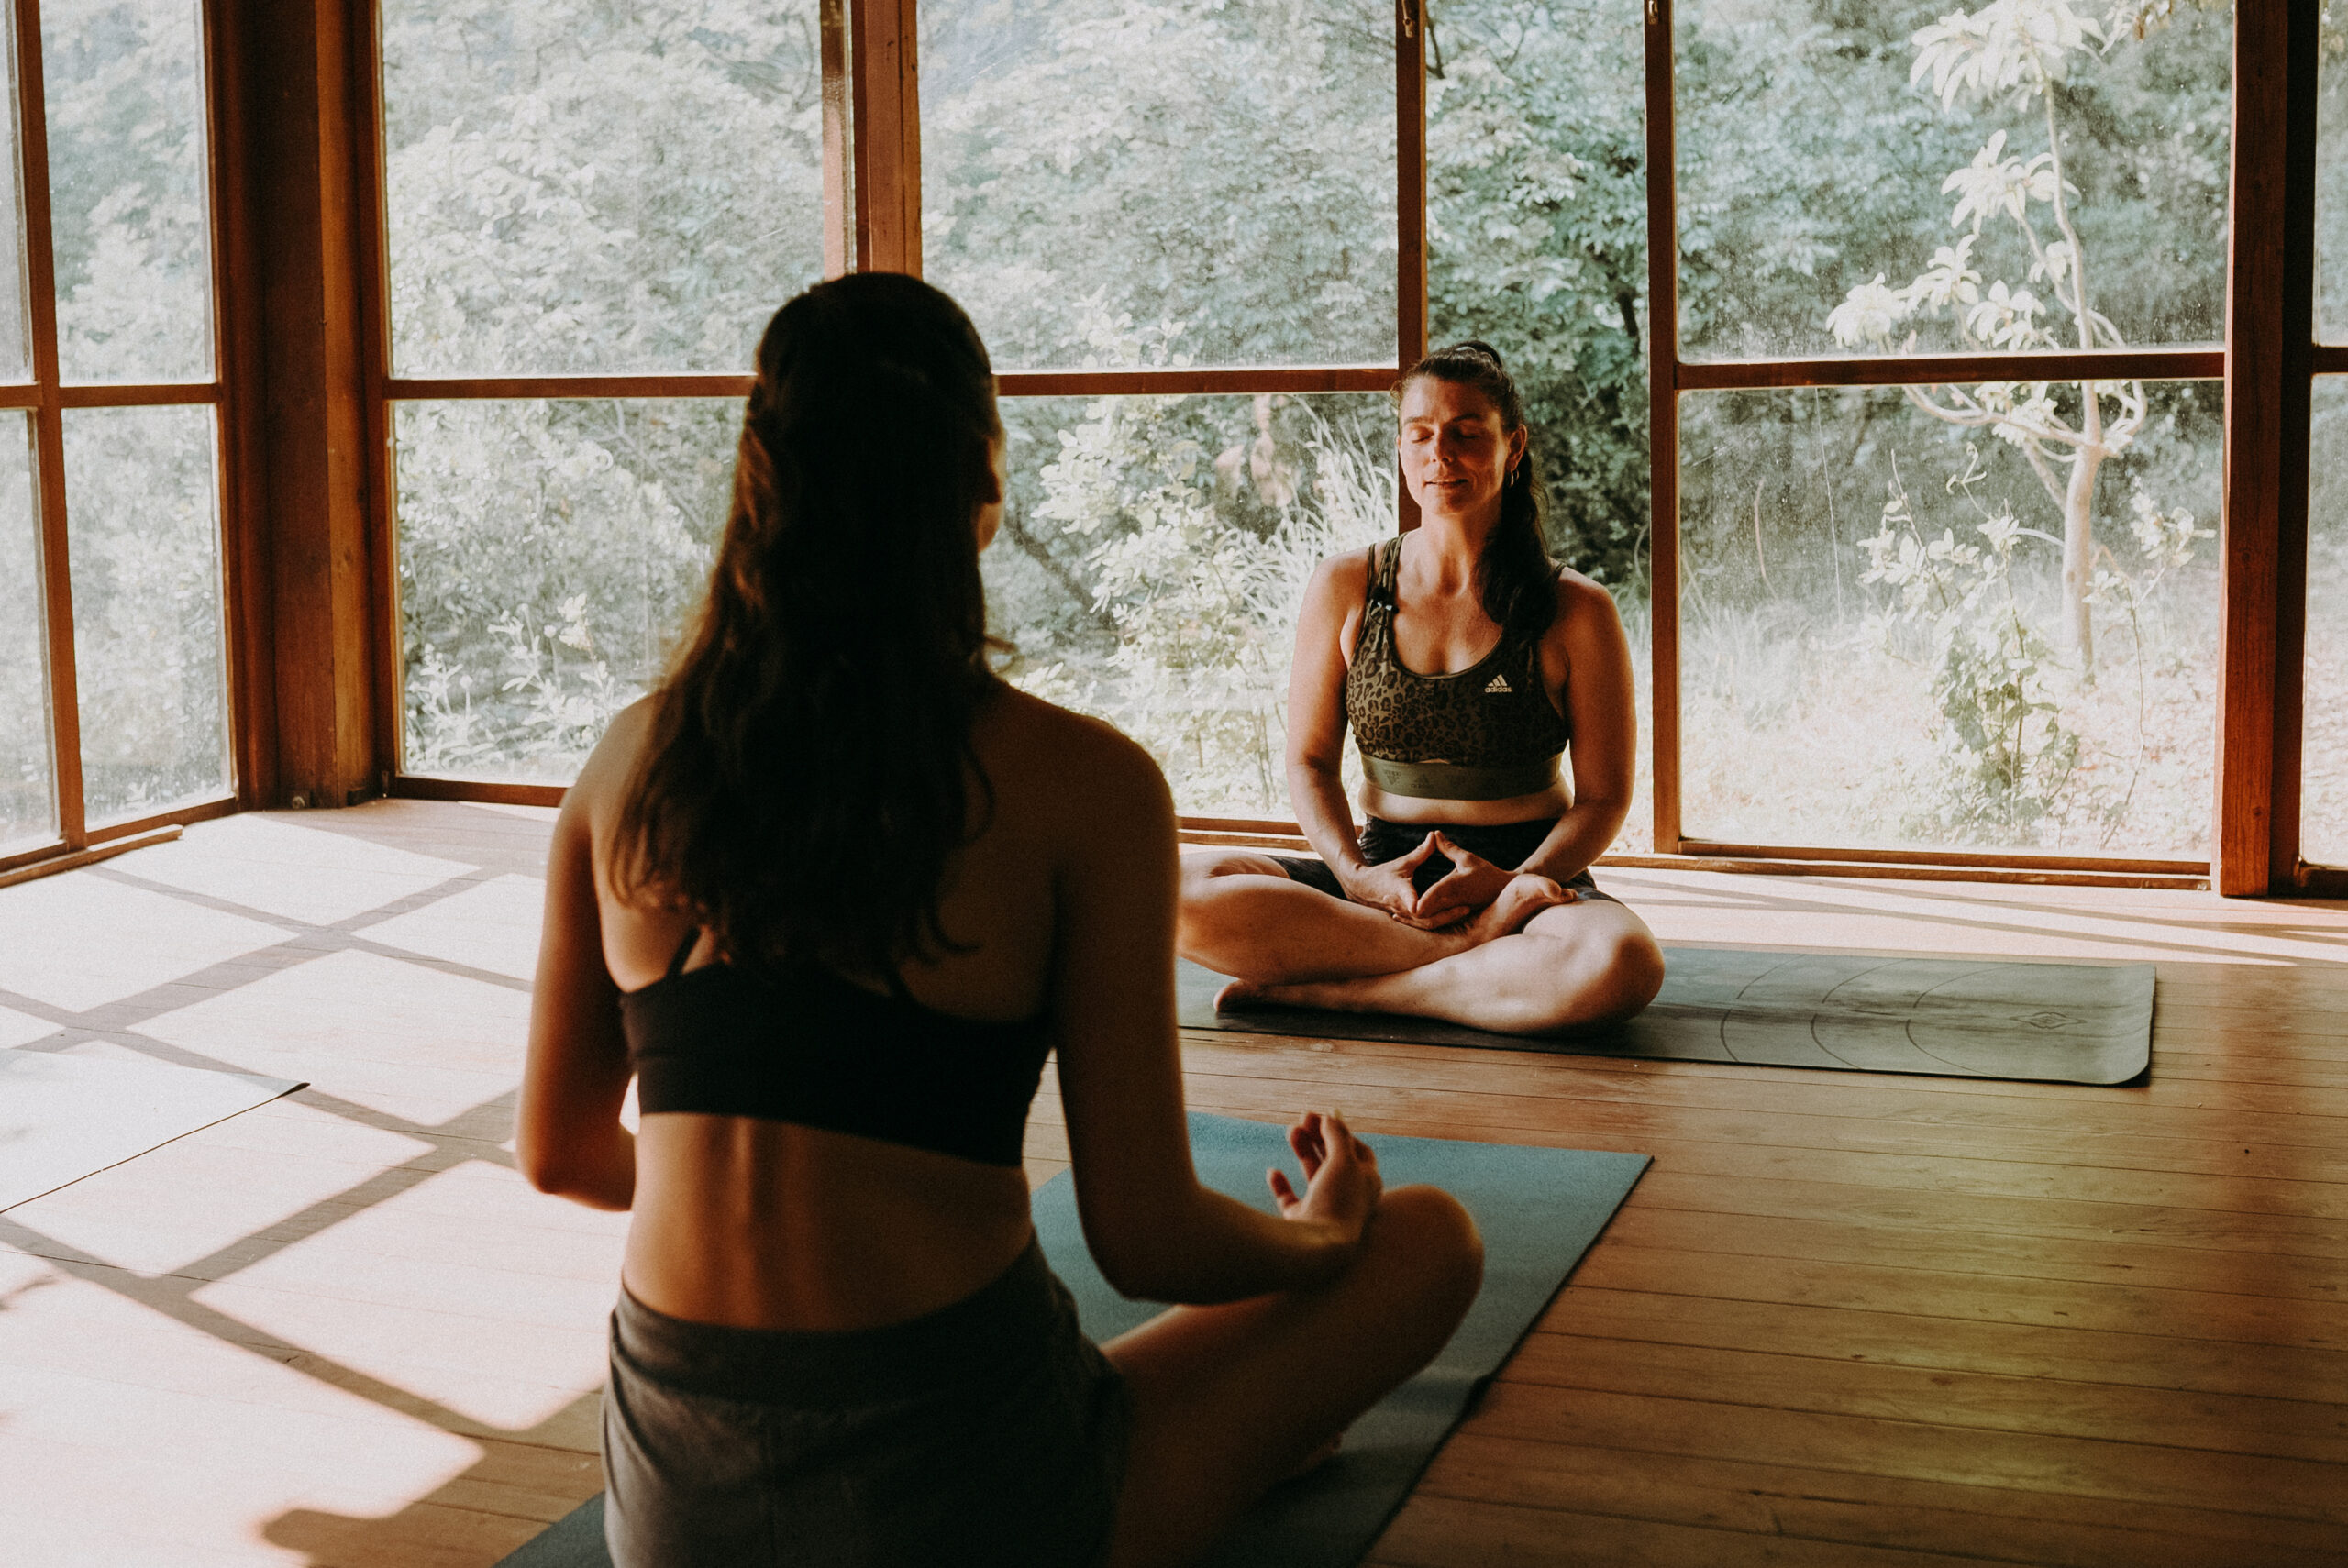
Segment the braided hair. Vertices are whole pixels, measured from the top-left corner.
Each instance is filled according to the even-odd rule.
[[[1474,389],[1490,402],[1501,417],[1504,433],[1527,432],[1526,447],[1503,482],[1500,521],[1484,544],[1475,573],[1479,598],[1484,612],[1504,630],[1536,638],[1546,632],[1556,614],[1557,567],[1545,546],[1546,493],[1518,390],[1497,351],[1488,343],[1471,338],[1437,350],[1417,362],[1395,384],[1391,392],[1398,408],[1411,383],[1423,377]]]

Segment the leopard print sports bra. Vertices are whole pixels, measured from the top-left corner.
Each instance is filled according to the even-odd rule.
[[[1493,650],[1468,669],[1445,675],[1423,676],[1403,667],[1394,643],[1395,588],[1402,541],[1398,538],[1373,548],[1369,588],[1345,688],[1346,711],[1370,781],[1393,795],[1451,800],[1498,800],[1540,792],[1554,784],[1571,730],[1545,692],[1539,664],[1539,641],[1504,631]]]

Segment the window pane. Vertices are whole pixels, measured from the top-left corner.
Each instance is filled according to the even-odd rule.
[[[715,6],[634,0],[571,0],[529,6],[501,0],[383,0],[382,17],[386,201],[394,371],[402,375],[733,370],[748,367],[758,332],[779,304],[821,276],[821,116],[817,0],[755,0]]]
[[[704,586],[711,551],[724,524],[742,411],[737,400],[594,401],[539,400],[397,403],[397,558],[403,634],[404,771],[568,783],[614,713],[641,694],[658,674],[683,616]]]
[[[27,840],[48,840],[57,833],[46,658],[40,543],[31,476],[28,418],[23,413],[0,414],[0,851]]]
[[[1645,326],[1646,265],[1642,7],[1615,0],[1446,0],[1428,16],[1430,58],[1444,61],[1429,86],[1430,323],[1434,344],[1478,337],[1498,348],[1517,381],[1548,485],[1551,547],[1557,558],[1613,589],[1641,666],[1639,701],[1646,701],[1647,557],[1650,503]],[[1642,793],[1618,846],[1627,849],[1651,845],[1652,809]],[[1646,790],[1647,725],[1643,709],[1640,789]]]
[[[1155,363],[1393,363],[1397,352],[1395,116],[1391,0],[1181,0],[1143,7],[1114,0],[924,0],[920,42],[925,274],[966,304],[1002,369]]]
[[[1925,353],[2212,342],[2222,336],[2230,135],[2231,6],[2117,7],[2153,14],[2141,39],[2125,20],[2107,35],[2109,6],[2086,0],[2001,0],[1969,13],[1937,0],[1792,8],[1738,0],[1680,0],[1677,83],[1682,348],[1689,359],[1913,351]],[[2072,308],[2082,278],[2086,313]]]
[[[93,824],[228,793],[227,723],[213,409],[198,406],[65,411],[63,425],[76,662],[85,812]]]
[[[1013,480],[1002,530],[983,559],[991,625],[1019,650],[1005,674],[1024,690],[1112,721],[1147,748],[1165,770],[1184,813],[1290,817],[1283,758],[1287,677],[1301,591],[1321,558],[1391,536],[1397,520],[1391,413],[1382,395],[1264,396],[1008,400],[1003,406]]]
[[[31,375],[28,329],[21,194],[19,187],[18,105],[16,78],[11,71],[0,105],[0,381],[28,381]],[[6,44],[10,61],[15,60],[15,12],[0,17],[0,44]]]
[[[2326,377],[2314,382],[2302,761],[2301,856],[2311,863],[2348,867],[2348,381]]]
[[[2317,336],[2321,342],[2348,342],[2348,26],[2328,6],[2320,63],[2317,168]]]
[[[1939,389],[1941,418],[1899,388],[1690,394],[1683,399],[1682,692],[1684,816],[1689,836],[1740,842],[1937,846],[2207,857],[2211,811],[2221,389],[2208,383],[2103,383],[2101,450],[2086,512],[2066,525],[2094,570],[2083,605],[2062,583],[2070,444],[2044,433],[2032,438],[2043,476],[2021,444],[1947,417],[1956,396],[1999,404],[1998,388]],[[2016,416],[2042,433],[2081,425],[2077,387],[2009,388]]]
[[[205,99],[199,6],[192,0],[43,0],[42,44],[61,373],[67,381],[107,382],[209,379],[213,372]]]

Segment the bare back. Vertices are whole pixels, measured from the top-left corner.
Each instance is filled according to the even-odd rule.
[[[906,1320],[958,1300],[1001,1273],[1025,1246],[1030,1233],[1024,1172],[862,1136],[742,1116],[667,1112],[643,1118],[636,1141],[635,1216],[624,1270],[627,1286],[648,1306],[682,1319],[749,1327],[838,1331]],[[1035,1017],[1054,1008],[1063,874],[1085,856],[1084,796],[1069,781],[1134,771],[1130,745],[1097,725],[1003,687],[980,707],[973,730],[974,753],[993,790],[971,791],[980,833],[960,855],[939,902],[942,926],[953,947],[902,971],[907,991],[924,1007],[964,1018],[1003,1021]],[[642,703],[617,720],[567,801],[550,874],[549,938],[566,878],[592,888],[594,960],[621,991],[658,981],[691,930],[683,915],[625,903],[613,893],[608,855],[622,790],[632,773],[648,712]],[[714,961],[705,934],[688,959],[688,969]],[[847,977],[878,990],[879,977]]]

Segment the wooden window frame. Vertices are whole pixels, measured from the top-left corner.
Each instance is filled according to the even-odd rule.
[[[391,407],[403,401],[516,398],[742,398],[753,381],[748,373],[405,378],[391,374],[378,26],[372,0],[356,0],[368,44],[357,78],[361,234],[369,447],[379,455],[368,491],[375,591],[375,732],[382,792],[400,797],[541,805],[559,803],[563,786],[407,773],[399,767],[401,701]],[[917,0],[823,0],[826,276],[847,270],[921,272]],[[1394,0],[1397,142],[1398,297],[1396,357],[1391,363],[1093,370],[1011,370],[997,378],[1003,397],[1383,392],[1426,350],[1424,49],[1420,0]],[[1256,823],[1251,841],[1301,842],[1294,823]],[[1182,818],[1183,829],[1226,835],[1239,826],[1230,818]],[[1398,526],[1415,525],[1415,508],[1403,497]]]
[[[2227,894],[2348,890],[2348,872],[2304,866],[2297,855],[2309,377],[2348,373],[2348,349],[2311,347],[2314,80],[2312,10],[2287,0],[2240,0],[2236,9],[2227,325],[2221,347],[2025,354],[1684,360],[1678,347],[1673,4],[1647,0],[1645,22],[1651,397],[1654,854],[1603,856],[1600,862],[1755,871],[2215,887]],[[1678,400],[1685,392],[1909,384],[2039,379],[2208,380],[2225,382],[2223,569],[2212,853],[2208,859],[1739,843],[1688,835],[1682,823],[1678,621]],[[554,804],[562,788],[398,772],[400,701],[389,412],[393,402],[426,399],[742,397],[748,374],[396,378],[391,375],[377,38],[373,0],[349,0],[363,40],[354,78],[363,372],[371,465],[367,503],[374,588],[374,746],[384,792],[424,798]],[[914,0],[823,0],[826,276],[850,268],[920,272],[920,136]],[[1382,392],[1427,349],[1425,51],[1420,0],[1394,0],[1398,170],[1398,341],[1392,364],[1008,371],[1000,380],[1005,397]],[[1299,845],[1296,823],[1276,819],[1182,817],[1185,838],[1197,843]],[[1398,526],[1416,523],[1406,496]]]
[[[1676,64],[1673,0],[1646,0],[1646,75],[1653,546],[1654,834],[1658,858],[1744,859],[1741,869],[1788,869],[1831,859],[1856,867],[1934,867],[2057,878],[2213,887],[2221,893],[2254,896],[2309,885],[2297,859],[2298,648],[2296,618],[2303,621],[2307,464],[2306,376],[2298,376],[2296,428],[2290,424],[2291,344],[2308,341],[2306,307],[2312,274],[2314,8],[2287,0],[2238,0],[2235,20],[2226,332],[2221,347],[2085,352],[1686,362],[1679,355],[1674,115]],[[1928,384],[2018,378],[2209,380],[2225,382],[2221,613],[2212,853],[2208,860],[1739,845],[1687,835],[1682,818],[1678,635],[1678,396],[1689,391]],[[2277,592],[2297,548],[2298,610]],[[2287,221],[2305,230],[2305,245],[2286,234]]]
[[[99,383],[64,381],[60,355],[40,0],[13,0],[13,65],[17,72],[18,175],[23,228],[24,288],[32,380],[0,385],[0,409],[29,413],[50,756],[57,832],[0,856],[0,878],[11,879],[54,864],[78,864],[165,836],[180,824],[223,816],[255,803],[255,769],[249,745],[253,646],[243,633],[253,613],[248,589],[253,572],[240,520],[242,433],[230,393],[236,327],[230,237],[241,203],[229,150],[236,145],[236,66],[227,44],[219,0],[205,0],[199,9],[214,374],[205,381]],[[84,797],[63,435],[66,410],[206,405],[214,410],[215,526],[221,594],[227,778],[224,790],[166,809],[90,826]]]

